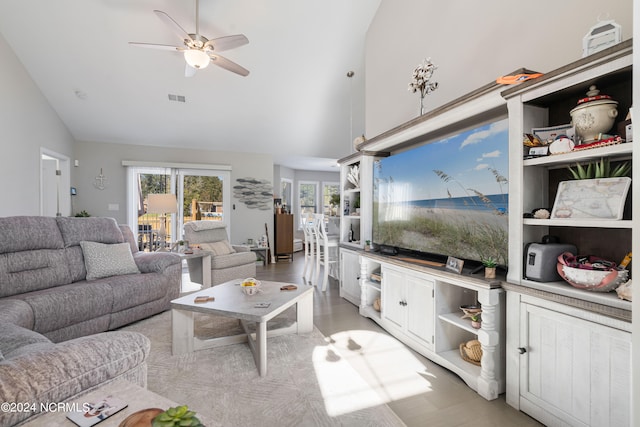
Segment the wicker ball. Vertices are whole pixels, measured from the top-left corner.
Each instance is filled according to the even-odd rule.
[[[373,303],[373,307],[376,311],[380,311],[381,309],[381,298],[379,297],[375,299]]]

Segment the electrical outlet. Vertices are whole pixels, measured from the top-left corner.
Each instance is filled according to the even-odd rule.
[[[112,203],[108,204],[108,210],[111,211],[119,211],[119,204],[110,204]]]

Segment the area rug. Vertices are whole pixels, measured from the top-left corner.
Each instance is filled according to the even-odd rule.
[[[260,426],[264,427],[277,426],[405,426],[387,405],[375,387],[371,387],[340,353],[339,349],[315,327],[311,333],[298,335],[292,334],[269,338],[267,346],[268,358],[267,376],[262,377],[258,375],[252,353],[246,343],[237,344],[197,351],[186,355],[172,356],[171,351],[171,313],[166,312],[128,326],[122,329],[142,333],[151,339],[151,353],[148,360],[148,389],[181,404],[186,404],[208,421],[208,426]],[[198,314],[195,327],[197,337],[209,337],[240,333],[237,320]],[[291,311],[278,318],[273,325],[277,327],[290,322],[293,316]]]

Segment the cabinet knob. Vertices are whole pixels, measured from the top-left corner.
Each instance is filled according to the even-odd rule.
[[[526,353],[527,352],[526,348],[522,347],[519,347],[518,350],[519,353],[522,354]]]

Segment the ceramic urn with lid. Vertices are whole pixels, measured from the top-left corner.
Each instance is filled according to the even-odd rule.
[[[608,132],[613,127],[615,119],[618,114],[617,108],[618,102],[613,100],[609,95],[600,95],[600,91],[593,84],[586,93],[587,97],[580,99],[576,107],[571,110],[572,123],[575,128],[576,133],[580,138],[580,143],[588,143],[593,142],[599,139],[599,134]]]

